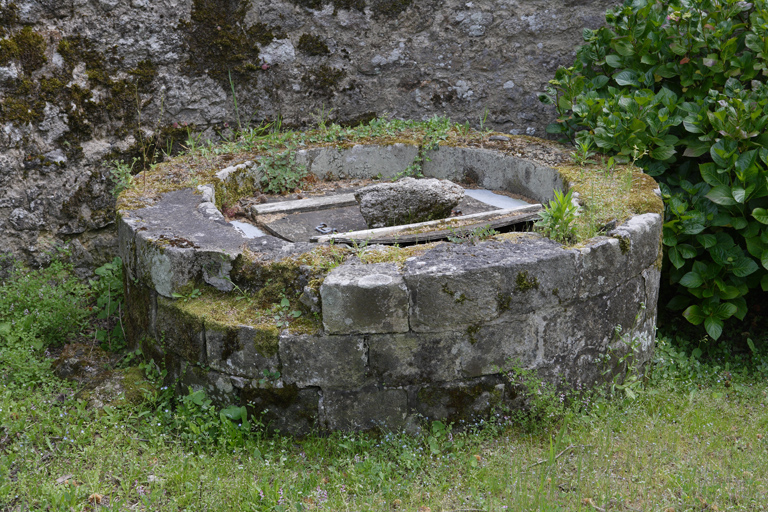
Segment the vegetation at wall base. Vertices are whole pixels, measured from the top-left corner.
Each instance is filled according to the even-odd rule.
[[[663,243],[665,247],[665,281],[673,291],[667,306],[680,312],[691,324],[702,325],[712,341],[721,338],[726,321],[744,319],[755,296],[768,291],[768,116],[765,109],[768,104],[768,3],[764,0],[749,2],[730,0],[635,0],[607,12],[606,26],[596,30],[584,29],[585,45],[580,48],[573,68],[559,68],[543,101],[555,104],[559,118],[547,130],[576,142],[583,148],[595,147],[622,162],[634,162],[659,180],[666,205]]]
[[[94,334],[117,321],[121,300],[113,285],[121,267],[118,259],[100,268],[87,286],[74,278],[67,264],[56,259],[47,269],[17,270],[0,284],[0,325],[12,324],[0,333],[0,511],[246,510],[273,511],[338,510],[498,511],[507,510],[768,510],[764,497],[768,491],[768,353],[755,346],[753,354],[735,353],[724,346],[702,354],[697,340],[674,335],[659,337],[655,359],[627,393],[618,381],[598,392],[566,392],[544,384],[532,374],[509,367],[510,382],[527,395],[528,413],[499,410],[490,417],[451,423],[425,419],[419,432],[407,434],[398,432],[312,434],[300,439],[272,432],[242,407],[216,408],[200,389],[179,396],[163,384],[164,370],[137,352],[124,352],[114,371],[132,367],[151,383],[135,401],[117,400],[102,406],[92,404],[84,384],[60,380],[51,370],[51,362],[59,353],[58,342],[90,344],[96,352],[101,340]],[[15,320],[19,306],[47,293],[46,314],[62,320],[62,329],[44,337],[37,328]]]

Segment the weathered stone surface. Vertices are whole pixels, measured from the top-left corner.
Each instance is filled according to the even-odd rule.
[[[321,415],[325,428],[332,430],[339,430],[348,431],[381,428],[386,431],[396,431],[402,429],[406,424],[408,413],[408,401],[406,391],[401,389],[379,389],[372,387],[358,390],[332,390],[324,391]]]
[[[562,157],[557,149],[547,144],[534,142],[526,149],[526,153],[519,158],[494,151],[472,148],[442,146],[438,149],[427,152],[427,160],[423,167],[424,174],[433,177],[474,184],[482,188],[493,190],[501,189],[527,197],[544,204],[554,198],[553,190],[563,188],[563,179],[556,173],[551,173],[548,168],[532,161],[547,162],[551,165],[557,165]]]
[[[172,352],[188,362],[195,363],[205,363],[206,359],[203,319],[193,316],[176,307],[173,300],[158,297],[155,325],[155,337],[160,340],[162,347],[167,351]]]
[[[491,413],[510,406],[514,402],[515,394],[500,375],[489,376],[450,383],[408,387],[409,403],[412,407],[412,411],[427,419],[441,419],[460,424],[465,424],[474,420],[487,418]]]
[[[408,331],[408,316],[409,300],[405,282],[394,264],[382,263],[369,265],[342,265],[333,270],[325,279],[320,289],[324,326],[327,332],[333,334],[368,333],[391,333]]]
[[[179,392],[202,388],[217,403],[246,405],[273,428],[299,433],[317,429],[366,429],[376,427],[413,429],[420,416],[468,422],[502,406],[516,407],[522,403],[504,378],[513,366],[532,371],[548,382],[581,387],[614,378],[621,379],[629,364],[642,365],[652,357],[659,283],[658,255],[661,218],[657,215],[640,215],[614,229],[610,235],[571,249],[531,233],[507,234],[472,245],[446,242],[426,247],[401,261],[398,251],[366,256],[393,258],[397,263],[362,263],[367,259],[354,256],[335,268],[343,251],[328,246],[297,262],[317,245],[282,241],[270,236],[247,241],[215,215],[201,215],[198,204],[213,205],[211,190],[199,197],[185,190],[164,196],[152,206],[122,214],[119,222],[121,254],[125,263],[128,333],[139,336],[144,353],[164,362],[170,380],[181,379]],[[236,324],[214,324],[199,313],[201,304],[188,304],[193,287],[225,287],[231,279],[250,293],[272,286],[322,316],[326,334],[297,334],[292,328],[306,332],[307,323],[290,324],[271,344],[258,343],[256,330]],[[174,301],[162,296],[178,289],[187,297]]]
[[[447,180],[404,178],[392,183],[380,183],[361,188],[355,192],[355,197],[360,206],[360,210],[369,228],[376,228],[436,220],[448,217],[464,196],[463,188]]]
[[[7,29],[13,35],[26,25],[41,39],[41,47],[24,53],[32,59],[12,58],[0,68],[0,95],[19,106],[0,117],[4,139],[0,151],[0,206],[0,246],[27,260],[36,260],[49,245],[50,232],[60,241],[78,235],[96,266],[112,257],[116,248],[103,240],[115,237],[109,226],[114,211],[102,158],[120,158],[130,163],[147,139],[163,148],[187,139],[186,126],[213,136],[240,122],[281,118],[293,125],[305,125],[320,117],[352,122],[387,113],[397,118],[424,119],[443,112],[456,121],[479,125],[483,107],[491,112],[484,126],[518,134],[541,133],[554,114],[552,108],[538,103],[537,96],[559,65],[569,65],[583,28],[600,26],[608,0],[593,0],[575,5],[547,0],[489,3],[454,0],[443,2],[358,2],[350,8],[329,3],[316,5],[286,0],[240,3],[162,0],[152,2],[121,0],[94,2],[40,2],[17,0],[19,20]],[[299,43],[306,34],[316,38],[328,49],[318,54]],[[236,113],[226,70],[231,70],[239,108]],[[226,36],[230,51],[220,52],[214,41]],[[22,210],[32,223],[18,223]],[[16,219],[19,229],[8,218],[17,207]],[[134,111],[137,104],[142,105],[141,116]],[[134,137],[140,130],[147,138]]]
[[[498,314],[498,284],[501,278],[498,269],[481,266],[471,268],[467,258],[462,258],[461,248],[447,244],[439,246],[423,255],[413,258],[406,262],[406,271],[404,278],[411,296],[411,306],[410,321],[411,329],[416,332],[442,332],[490,320]]]
[[[295,384],[301,387],[314,386],[337,388],[355,388],[363,385],[367,380],[367,347],[363,336],[323,336],[297,335],[285,333],[280,336],[279,345],[279,355],[283,370],[282,379],[286,384]]]
[[[660,214],[648,213],[630,218],[625,223],[608,233],[608,235],[619,239],[622,252],[629,255],[629,263],[624,269],[626,275],[638,275],[645,269],[660,262],[657,261],[661,247],[662,224]]]
[[[318,430],[318,424],[320,393],[320,388],[310,388],[300,389],[296,386],[292,385],[279,388],[257,388],[251,387],[244,389],[241,393],[243,404],[247,406],[252,417],[263,424],[271,431],[287,432],[296,435],[305,435]]]
[[[306,166],[307,170],[319,178],[330,179],[367,178],[374,176],[380,176],[384,179],[392,178],[407,168],[418,156],[418,147],[408,144],[397,143],[387,146],[366,145],[360,144],[348,149],[330,148],[299,150],[296,155],[297,164]]]
[[[265,377],[265,371],[273,374],[280,371],[280,364],[277,352],[277,344],[271,345],[272,330],[243,325],[234,327],[226,327],[205,323],[205,343],[207,355],[207,365],[216,370],[233,375],[258,379]]]
[[[462,333],[444,332],[440,333],[420,334],[412,333],[381,335],[370,335],[368,339],[370,369],[374,377],[386,386],[400,386],[426,382],[439,382],[456,380],[462,377],[462,362],[470,348],[469,343],[463,339]]]

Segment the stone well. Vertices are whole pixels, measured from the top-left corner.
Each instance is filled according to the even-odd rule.
[[[571,386],[589,386],[627,370],[618,359],[632,349],[640,367],[652,356],[659,282],[661,218],[657,213],[638,214],[588,242],[569,248],[534,233],[508,233],[471,245],[445,241],[422,246],[356,249],[318,243],[292,243],[270,236],[248,239],[228,223],[217,207],[217,197],[258,178],[258,163],[247,162],[219,171],[216,184],[167,192],[149,206],[119,211],[119,244],[126,271],[127,331],[131,341],[164,365],[183,393],[190,386],[204,389],[218,404],[244,404],[274,428],[299,434],[314,430],[411,429],[422,419],[472,420],[521,402],[509,373],[513,367],[535,370],[542,379]],[[424,175],[519,194],[544,203],[567,185],[556,164],[568,151],[542,142],[546,155],[503,150],[504,142],[494,149],[444,146],[428,153],[423,168]],[[295,158],[322,180],[396,175],[417,158],[418,147],[399,144],[387,146],[359,145],[347,149],[317,148],[300,151]]]

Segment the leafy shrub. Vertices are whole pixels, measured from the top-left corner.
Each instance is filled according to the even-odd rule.
[[[583,144],[594,144],[603,152],[615,154],[617,162],[634,162],[659,180],[666,204],[663,240],[665,248],[665,270],[674,295],[668,307],[683,310],[683,316],[695,325],[702,324],[712,339],[720,338],[725,320],[734,317],[742,320],[747,312],[747,295],[756,288],[768,291],[768,129],[768,88],[764,83],[768,70],[768,11],[766,1],[700,0],[626,1],[624,5],[606,13],[607,27],[582,32],[586,44],[579,49],[574,67],[559,69],[542,101],[556,104],[558,119],[547,130]]]

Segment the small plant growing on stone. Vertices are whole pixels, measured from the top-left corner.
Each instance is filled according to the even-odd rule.
[[[295,153],[291,147],[283,151],[271,151],[260,159],[260,168],[262,172],[261,182],[263,192],[280,194],[292,191],[296,189],[307,174],[306,166],[297,164],[295,160]]]
[[[446,238],[452,243],[476,245],[479,242],[487,240],[500,233],[495,230],[489,225],[486,225],[481,227],[477,227],[471,230],[465,230],[449,228],[449,230],[452,234]]]
[[[596,153],[592,151],[593,143],[590,139],[581,138],[576,140],[576,149],[570,155],[573,162],[577,165],[583,165],[594,164],[597,162],[593,158]]]
[[[555,199],[551,200],[548,206],[544,206],[544,211],[539,213],[540,219],[535,225],[546,236],[560,243],[567,243],[575,240],[575,232],[574,223],[579,212],[579,207],[573,203],[573,191],[569,190],[565,195],[560,190],[555,190]]]
[[[298,310],[291,310],[290,300],[284,296],[279,304],[274,304],[272,308],[274,319],[278,328],[287,328],[289,325],[291,320],[298,318],[302,315],[302,312]]]
[[[132,163],[128,164],[123,160],[115,160],[110,163],[108,170],[109,170],[110,178],[114,186],[111,194],[116,197],[122,192],[130,188],[133,184],[133,168],[139,158],[133,158]]]
[[[195,299],[201,296],[202,292],[197,288],[196,288],[189,292],[190,293],[184,294],[175,292],[171,293],[173,298],[182,300],[184,302]]]
[[[265,368],[262,372],[263,378],[259,379],[258,383],[262,387],[264,387],[279,380],[282,374],[277,370],[273,372]]]

